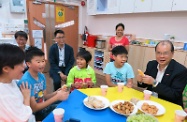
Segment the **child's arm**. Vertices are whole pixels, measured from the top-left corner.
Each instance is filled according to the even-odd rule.
[[[56,92],[56,94],[52,97],[45,101],[41,103],[37,103],[35,99],[35,97],[31,97],[31,107],[34,113],[35,112],[41,110],[45,108],[55,102],[58,101],[66,100],[68,98],[69,94],[68,92],[65,92],[61,90],[61,91]]]
[[[71,86],[74,82],[74,77],[75,77],[73,72],[73,68],[72,68],[69,73],[67,77],[67,81],[66,85],[69,87],[71,87]]]
[[[105,75],[106,83],[107,85],[111,87],[118,86],[116,85],[111,82],[111,78],[109,74],[107,74]]]
[[[44,91],[44,97],[45,99],[49,99],[54,96],[56,95],[58,90],[52,93],[48,94],[47,95],[47,91],[45,89]]]
[[[133,79],[131,78],[132,79],[127,79],[127,84],[125,85],[129,88],[132,88],[133,84]]]

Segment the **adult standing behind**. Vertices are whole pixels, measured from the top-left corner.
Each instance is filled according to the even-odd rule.
[[[155,92],[158,93],[158,97],[177,104],[183,106],[182,99],[182,93],[184,88],[186,84],[187,78],[187,69],[182,65],[173,59],[172,58],[174,54],[174,48],[173,44],[169,41],[162,41],[158,43],[155,48],[156,60],[150,61],[148,62],[147,67],[145,73],[145,75],[137,75],[138,85],[138,86],[143,87],[147,87],[147,89]]]
[[[129,50],[129,42],[128,38],[125,37],[124,34],[125,27],[123,23],[120,23],[116,25],[116,36],[111,37],[109,41],[109,51],[112,51],[113,48],[120,45],[120,46],[124,46],[128,52]],[[113,60],[112,54],[111,53],[110,58],[112,62]]]
[[[29,47],[30,46],[26,44],[28,39],[27,33],[26,33],[23,31],[17,31],[14,36],[15,36],[16,42],[17,42],[17,46],[19,46],[25,53],[25,49],[26,51]]]
[[[49,53],[50,71],[50,77],[52,77],[55,91],[61,87],[61,80],[66,82],[67,76],[70,70],[74,64],[75,58],[74,60],[74,55],[73,48],[65,43],[65,35],[64,31],[60,30],[56,30],[54,33],[56,43],[51,46],[50,49]]]

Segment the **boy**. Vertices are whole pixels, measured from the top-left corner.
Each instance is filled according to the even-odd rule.
[[[74,66],[70,71],[68,75],[67,82],[67,86],[70,87],[71,87],[71,92],[74,89],[84,88],[88,88],[93,87],[93,86],[96,82],[95,72],[94,72],[93,68],[92,68],[88,65],[91,60],[92,56],[91,56],[90,52],[89,52],[85,50],[82,50],[78,52],[76,61],[77,65],[78,66]]]
[[[35,115],[37,121],[40,121],[44,119],[57,105],[52,103],[59,101],[60,100],[66,100],[68,97],[69,93],[62,90],[60,90],[56,91],[50,94],[47,94],[46,91],[46,80],[44,74],[40,73],[44,70],[45,66],[46,62],[45,64],[44,54],[41,50],[35,47],[30,47],[26,52],[26,56],[25,60],[28,67],[29,67],[28,71],[25,72],[19,83],[19,84],[26,81],[31,85],[31,107]]]
[[[27,85],[22,84],[19,90],[15,80],[12,79],[20,79],[23,74],[24,66],[23,62],[24,60],[24,52],[18,47],[14,45],[8,44],[0,44],[0,94],[1,92],[0,99],[0,121],[7,122],[14,122],[12,121],[19,122],[24,122],[28,120],[32,113],[32,111],[30,107],[30,91],[28,88],[28,83],[25,84]],[[21,88],[21,93],[20,91]]]
[[[115,85],[119,82],[123,82],[127,87],[132,87],[132,84],[134,76],[133,70],[130,64],[126,63],[127,59],[127,55],[128,53],[125,47],[123,46],[116,46],[116,47],[112,49],[112,53],[114,60],[114,62],[110,62],[108,63],[107,64],[103,72],[107,75],[105,75],[107,85],[110,86],[117,86]]]
[[[17,31],[14,36],[16,40],[17,44],[17,46],[21,48],[24,52],[29,48],[29,45],[26,44],[28,39],[27,33],[26,33],[23,31]]]

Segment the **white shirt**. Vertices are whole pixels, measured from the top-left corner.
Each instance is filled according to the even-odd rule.
[[[0,99],[0,122],[23,122],[27,121],[32,114],[32,110],[31,110],[30,106],[27,106],[23,104],[23,97],[21,92],[16,83],[16,81],[12,81],[11,83],[0,83],[0,94],[1,92]]]
[[[65,67],[64,58],[65,60],[65,44],[61,49],[58,45],[59,53],[59,67],[63,67],[61,66]]]
[[[156,85],[161,82],[162,79],[164,74],[167,67],[167,66],[162,70],[160,70],[159,65],[158,63],[157,68],[158,70],[156,78],[157,84]]]

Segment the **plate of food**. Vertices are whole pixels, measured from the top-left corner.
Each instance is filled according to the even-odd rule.
[[[139,114],[135,115],[132,115],[127,118],[127,122],[158,122],[158,119],[151,115],[147,114]]]
[[[102,110],[108,107],[109,107],[110,103],[108,99],[104,97],[100,96],[90,96],[86,97],[83,101],[83,104],[87,107],[94,110]]]
[[[155,116],[159,116],[164,114],[166,110],[165,109],[162,105],[156,102],[148,100],[140,100],[136,105],[140,111],[142,111],[144,113],[149,114]]]
[[[135,104],[129,101],[121,100],[116,100],[114,101],[110,104],[110,106],[111,110],[118,114],[126,116],[132,115],[137,113],[138,110],[137,107],[134,105]]]

